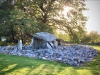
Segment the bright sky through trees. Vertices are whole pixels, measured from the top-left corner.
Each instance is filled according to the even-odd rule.
[[[70,12],[70,10],[74,10],[73,9],[72,7],[64,6],[63,9],[65,9],[61,12],[65,15],[63,16],[69,20],[68,15],[67,17],[67,12],[68,14],[69,12],[72,17],[72,14]]]
[[[100,33],[100,0],[88,0],[84,3],[86,3],[86,7],[90,10],[84,12],[84,15],[88,16],[89,18],[87,22],[86,27],[88,32],[93,31],[98,31],[96,32]]]

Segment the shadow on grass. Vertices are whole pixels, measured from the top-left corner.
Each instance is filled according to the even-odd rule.
[[[66,64],[58,63],[60,62],[48,61],[40,59],[31,58],[20,56],[22,57],[17,56],[4,54],[0,54],[0,75],[88,75],[86,74],[91,75],[100,75],[99,69],[100,71],[100,55],[99,53],[99,57],[95,58],[97,59],[93,61],[95,62],[87,63],[87,66],[81,67],[73,67]]]
[[[30,72],[34,69],[35,70],[36,68],[37,72],[36,70],[37,74],[39,70],[40,71],[39,69],[44,67],[42,65],[41,67],[42,63],[39,63],[37,59],[33,59],[33,60],[29,58],[25,57],[12,56],[10,55],[0,54],[0,75],[5,75],[6,74],[11,75],[12,73],[12,75],[16,74],[29,75],[29,71]]]
[[[93,74],[94,75],[100,75],[100,51],[98,51],[98,55],[94,60],[93,62],[88,63],[88,67],[89,66],[91,71]]]
[[[56,74],[61,74],[65,75],[68,74],[73,75],[77,75],[77,74],[76,70],[72,69],[74,68],[70,66],[65,64],[57,63],[59,62],[48,61],[40,59],[36,59],[25,57],[24,57],[20,56],[22,57],[10,55],[4,54],[0,54],[0,75],[16,75],[14,74],[19,75],[50,75],[54,74],[58,75]]]

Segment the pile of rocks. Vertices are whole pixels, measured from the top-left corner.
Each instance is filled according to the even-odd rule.
[[[84,63],[88,61],[92,61],[97,55],[97,50],[93,49],[92,47],[81,45],[71,45],[67,46],[63,47],[65,46],[58,46],[57,48],[49,49],[34,49],[29,46],[23,46],[21,51],[20,49],[19,51],[18,46],[0,46],[0,53],[4,53],[8,54],[21,56],[25,56],[33,58],[36,57],[34,58],[39,58],[47,60],[58,61],[58,62],[67,63],[74,66],[80,66],[82,62],[83,63]]]

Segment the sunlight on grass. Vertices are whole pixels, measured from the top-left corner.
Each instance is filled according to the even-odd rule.
[[[0,71],[7,71],[14,68],[17,64],[12,64],[14,65],[10,65],[2,70]]]
[[[0,58],[1,61],[3,58]]]
[[[80,70],[77,70],[78,74],[76,75],[93,75],[90,70],[84,69]]]
[[[100,52],[100,46],[92,46],[92,47]]]
[[[7,74],[8,75],[27,75],[25,74],[29,75],[30,74],[26,74],[29,72],[30,68],[26,67],[25,68],[21,68],[16,70],[12,72]]]
[[[78,75],[76,71],[74,71],[76,70],[72,68],[74,67],[68,67],[66,68],[60,72],[60,74],[65,75]]]
[[[33,70],[30,71],[29,75],[41,73],[41,70],[43,70],[44,64],[41,65],[34,69],[34,68],[33,66]]]

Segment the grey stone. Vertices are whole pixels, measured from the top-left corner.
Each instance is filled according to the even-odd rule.
[[[46,60],[47,58],[46,57],[42,57],[42,59]]]
[[[52,49],[52,48],[47,42],[47,48]]]
[[[34,34],[34,36],[33,37],[47,41],[54,41],[56,38],[56,36],[50,33],[46,32],[41,32]]]
[[[49,60],[58,61],[60,62],[69,64],[73,66],[80,66],[82,62],[83,63],[84,63],[88,61],[92,61],[97,55],[98,51],[97,53],[97,50],[93,49],[92,47],[80,45],[68,45],[70,46],[66,46],[65,48],[62,46],[60,46],[55,49],[53,48],[54,49],[49,48],[51,49],[33,49],[29,46],[23,46],[23,50],[20,50],[16,47],[18,46],[12,46],[12,51],[11,49],[10,51],[8,46],[0,46],[0,53],[4,53],[14,55],[22,56],[26,56],[32,58],[41,58],[45,60]]]
[[[56,36],[50,33],[46,32],[40,32],[35,34],[34,33],[32,41],[30,45],[33,49],[44,49],[48,48],[49,49],[56,48],[57,46],[56,40]]]
[[[22,40],[19,40],[18,43],[18,49],[21,50],[22,50]]]

